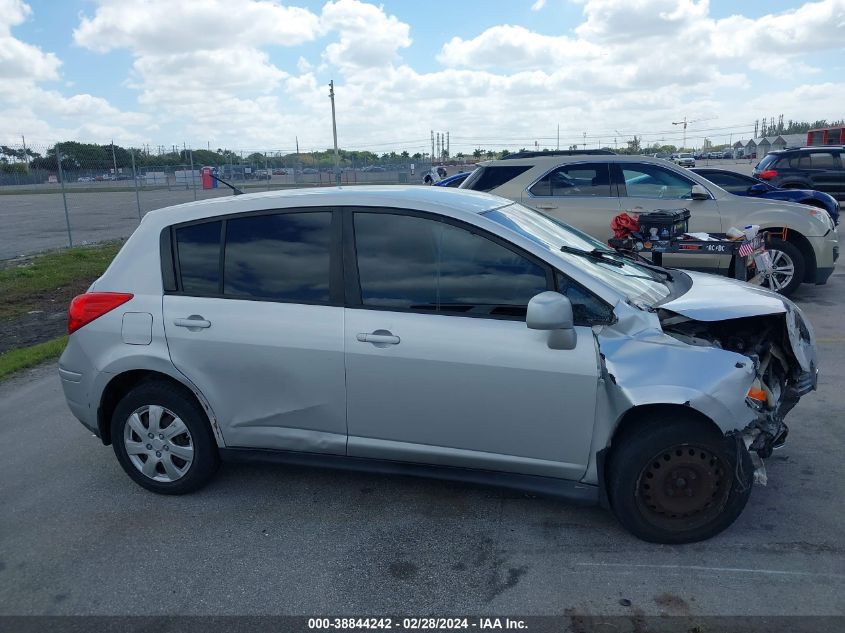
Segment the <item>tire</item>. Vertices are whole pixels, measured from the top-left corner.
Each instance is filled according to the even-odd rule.
[[[743,444],[734,438],[726,438],[703,422],[681,412],[657,412],[628,432],[615,439],[608,466],[608,495],[612,510],[621,524],[638,538],[651,542],[667,544],[689,543],[708,539],[730,526],[743,510],[750,496],[753,479],[753,467],[748,452]]]
[[[121,399],[114,411],[111,422],[112,444],[116,457],[125,471],[137,484],[151,491],[163,494],[185,494],[199,489],[209,481],[219,466],[219,453],[206,415],[200,406],[184,389],[169,383],[158,381],[140,384]]]
[[[772,239],[767,247],[773,262],[773,277],[763,281],[762,285],[787,297],[792,295],[798,288],[804,280],[806,265],[803,253],[792,243],[778,239]],[[778,269],[786,270],[791,266],[792,272],[791,277],[787,277],[785,273],[779,273]]]

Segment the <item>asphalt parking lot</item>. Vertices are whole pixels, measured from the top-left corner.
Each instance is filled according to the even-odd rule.
[[[845,304],[845,276],[841,266],[826,287],[804,286],[796,297],[814,324],[821,351],[820,390],[805,397],[787,419],[792,429],[787,445],[768,461],[769,486],[756,488],[744,513],[729,530],[706,542],[679,547],[642,543],[623,531],[606,511],[533,496],[461,484],[266,465],[227,465],[206,489],[186,497],[157,496],[136,486],[123,474],[112,453],[73,419],[62,398],[55,363],[25,372],[0,386],[0,615],[53,614],[299,614],[538,614],[700,615],[845,615],[845,524],[842,520],[845,392],[845,334],[841,317]]]

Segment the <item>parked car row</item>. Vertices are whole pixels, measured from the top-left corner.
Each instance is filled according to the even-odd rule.
[[[775,267],[767,282],[771,288],[789,296],[803,282],[824,284],[833,272],[839,249],[835,220],[839,209],[821,213],[817,207],[759,196],[739,197],[699,174],[664,160],[649,157],[617,155],[611,152],[575,150],[550,153],[524,153],[500,160],[483,163],[461,184],[461,188],[493,193],[533,207],[603,241],[610,237],[610,221],[622,211],[646,212],[662,209],[684,207],[690,210],[689,231],[719,233],[729,228],[755,224],[777,235],[768,245]],[[731,256],[714,254],[666,254],[663,261],[670,266],[720,272],[730,272]],[[820,205],[825,202],[813,196]]]
[[[733,151],[729,150],[724,150],[722,151],[698,152],[694,154],[694,158],[698,160],[710,160],[731,159],[735,158]]]

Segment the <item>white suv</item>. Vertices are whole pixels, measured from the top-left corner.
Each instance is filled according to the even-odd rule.
[[[607,150],[572,151],[556,152],[523,152],[504,159],[482,163],[462,184],[461,188],[489,192],[526,204],[563,221],[603,241],[612,236],[610,221],[623,211],[636,213],[683,207],[690,211],[689,230],[696,232],[725,232],[732,226],[740,229],[751,223],[776,233],[783,239],[773,239],[769,247],[775,264],[770,287],[788,296],[803,282],[824,284],[833,272],[839,250],[836,226],[824,210],[793,203],[743,197],[731,194],[704,178],[667,161],[641,156],[617,155]],[[731,271],[729,255],[670,255],[666,254],[663,261],[669,266],[719,272]]]
[[[696,165],[695,159],[693,154],[689,153],[681,153],[674,156],[673,162],[678,165],[684,167],[695,167]]]

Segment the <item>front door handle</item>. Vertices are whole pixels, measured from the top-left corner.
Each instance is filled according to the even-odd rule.
[[[383,347],[389,345],[396,345],[400,343],[400,337],[393,335],[389,330],[376,330],[371,333],[358,333],[356,337],[359,342],[371,343]]]
[[[191,330],[196,329],[208,328],[211,326],[211,322],[198,315],[192,315],[187,318],[179,318],[174,320],[174,325],[180,327],[185,327],[191,329]]]

